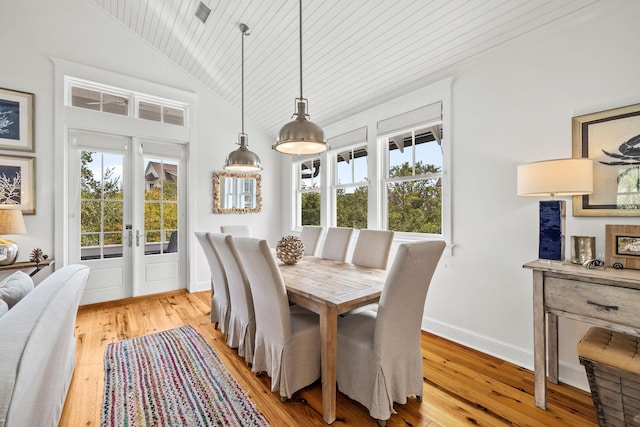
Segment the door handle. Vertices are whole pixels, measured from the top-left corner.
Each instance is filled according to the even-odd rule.
[[[141,233],[140,232],[139,230],[136,230],[136,247],[140,246],[140,238],[145,236]]]
[[[127,239],[128,243],[128,247],[131,248],[133,243],[133,234],[131,229],[128,230],[128,235]]]

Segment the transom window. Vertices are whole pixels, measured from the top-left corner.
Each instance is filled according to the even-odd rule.
[[[178,102],[154,97],[136,92],[111,87],[87,81],[67,77],[67,84],[69,96],[68,105],[79,108],[137,118],[180,126],[186,126],[186,105]]]

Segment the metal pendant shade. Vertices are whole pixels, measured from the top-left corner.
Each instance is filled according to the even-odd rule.
[[[307,101],[303,96],[302,71],[302,0],[299,0],[299,15],[300,23],[299,28],[300,58],[300,97],[296,99],[297,109],[294,120],[286,124],[280,129],[277,142],[271,147],[279,152],[287,154],[314,154],[326,151],[328,148],[323,130],[316,124],[308,120],[307,107]]]
[[[237,144],[241,146],[229,154],[226,159],[224,169],[234,171],[242,171],[253,172],[262,170],[260,159],[257,154],[254,153],[248,149],[248,136],[244,131],[244,37],[250,35],[250,30],[248,26],[242,23],[239,26],[242,33],[242,84],[242,131],[238,136],[238,140]]]

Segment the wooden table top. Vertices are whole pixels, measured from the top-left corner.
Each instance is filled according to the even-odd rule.
[[[326,305],[335,305],[339,314],[350,310],[356,307],[377,301],[380,296],[387,274],[386,270],[375,269],[357,266],[352,264],[305,256],[298,263],[291,265],[279,263],[280,270],[284,279],[289,295],[299,296]]]

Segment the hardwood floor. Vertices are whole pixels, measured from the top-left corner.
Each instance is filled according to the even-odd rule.
[[[59,426],[75,427],[99,425],[103,386],[103,356],[105,347],[108,343],[190,324],[205,337],[272,426],[325,426],[321,414],[321,390],[319,382],[303,390],[289,402],[281,403],[278,394],[270,392],[270,380],[267,376],[255,377],[234,350],[227,347],[221,334],[209,321],[210,292],[187,293],[183,290],[164,294],[80,307],[76,326],[77,364]],[[422,332],[422,349],[424,372],[424,397],[421,403],[411,398],[406,405],[394,405],[398,413],[388,421],[387,426],[501,426],[505,425],[550,426],[598,426],[590,394],[566,385],[550,385],[547,412],[535,407],[533,396],[533,372],[428,333]],[[336,426],[377,426],[363,406],[338,393]]]

